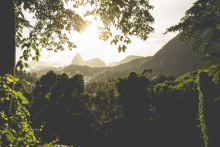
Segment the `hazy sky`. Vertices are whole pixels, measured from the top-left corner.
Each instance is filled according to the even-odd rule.
[[[125,52],[118,53],[118,45],[110,45],[110,38],[108,42],[100,41],[98,38],[98,33],[96,29],[96,25],[101,23],[98,21],[93,22],[86,31],[80,34],[77,32],[72,31],[72,33],[67,36],[79,47],[71,51],[66,47],[66,51],[58,51],[58,53],[51,51],[47,51],[44,49],[41,53],[40,61],[53,61],[51,62],[59,61],[61,64],[61,60],[67,64],[70,64],[72,60],[77,53],[80,53],[84,60],[88,60],[94,58],[99,58],[107,64],[111,62],[118,61],[124,59],[126,56],[131,55],[148,56],[152,56],[166,44],[170,40],[178,34],[178,32],[173,33],[169,33],[165,35],[161,34],[167,30],[165,29],[178,23],[185,14],[186,10],[190,8],[196,0],[149,0],[149,3],[155,7],[153,10],[150,10],[151,15],[155,18],[155,22],[152,26],[154,27],[155,31],[149,35],[149,37],[145,42],[136,37],[131,37],[132,43],[128,45]],[[17,61],[22,54],[22,51],[19,49],[17,49]],[[82,9],[76,11],[76,12],[83,13],[84,8],[80,8]],[[28,30],[24,30],[24,35],[28,35]],[[67,7],[72,8],[72,4]],[[30,22],[34,25],[34,20]],[[31,18],[32,16],[28,14],[28,17]],[[31,61],[31,59],[28,60]]]

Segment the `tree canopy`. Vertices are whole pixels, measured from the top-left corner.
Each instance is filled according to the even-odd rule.
[[[190,9],[188,9],[185,13],[185,15],[180,21],[177,25],[172,26],[169,28],[167,28],[167,30],[164,34],[168,33],[169,32],[181,31],[183,32],[181,36],[180,40],[185,42],[186,43],[190,42],[188,41],[193,41],[193,45],[191,47],[192,53],[195,55],[210,55],[219,58],[220,56],[219,44],[220,34],[220,16],[219,12],[220,2],[219,0],[197,0]]]
[[[21,49],[24,50],[23,55],[19,58],[27,61],[29,57],[32,57],[32,60],[39,60],[40,54],[40,50],[44,48],[48,50],[53,50],[56,52],[59,50],[64,50],[64,45],[67,44],[70,50],[77,47],[75,43],[71,42],[67,36],[65,30],[69,33],[73,30],[82,33],[91,22],[87,21],[75,12],[74,10],[65,8],[64,3],[68,4],[69,0],[61,1],[63,0],[15,0],[16,24],[17,34],[16,32],[17,47],[21,46]],[[118,45],[118,52],[125,51],[126,47],[124,44],[128,44],[131,43],[129,36],[135,35],[145,41],[148,37],[147,35],[155,30],[148,24],[154,22],[154,19],[151,15],[148,10],[153,9],[153,6],[149,5],[149,1],[142,0],[138,1],[134,0],[125,1],[121,0],[120,1],[104,0],[94,1],[89,0],[87,1],[74,1],[73,8],[77,9],[78,7],[90,5],[93,9],[90,11],[86,11],[85,16],[93,15],[95,20],[99,16],[105,27],[99,27],[100,34],[99,39],[106,41],[113,36],[110,27],[111,26],[117,27],[115,28],[121,31],[120,35],[115,35],[113,40],[111,40],[111,44],[113,43],[116,45],[120,40],[123,45]],[[34,13],[34,17],[37,21],[33,27],[27,19],[22,10],[29,10],[30,13]],[[30,32],[29,37],[25,38],[22,35],[22,31],[24,27],[29,28]],[[35,49],[35,56],[31,55],[31,49]],[[17,65],[23,68],[22,64],[22,60],[20,60]]]
[[[210,60],[205,66],[203,66],[202,70],[206,69],[212,66],[213,65],[218,64],[218,65],[215,69],[214,68],[210,74],[213,74],[220,70],[220,49],[219,51],[220,43],[219,45],[220,37],[220,16],[219,12],[220,2],[219,0],[197,0],[190,9],[185,12],[185,15],[178,24],[167,29],[167,30],[164,34],[168,33],[169,32],[182,31],[181,38],[180,36],[180,41],[185,41],[183,42],[188,43],[190,41],[194,42],[193,43],[191,47],[192,53],[197,56],[201,56],[200,55],[204,56],[201,60],[201,61],[205,61]]]

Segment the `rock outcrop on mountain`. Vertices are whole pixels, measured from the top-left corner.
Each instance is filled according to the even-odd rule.
[[[98,58],[94,58],[86,61],[83,60],[81,55],[78,53],[77,53],[73,59],[71,63],[71,64],[84,65],[92,67],[106,67],[106,63]]]
[[[84,65],[85,65],[85,61],[84,61],[79,53],[77,53],[73,59],[71,63],[71,64]]]

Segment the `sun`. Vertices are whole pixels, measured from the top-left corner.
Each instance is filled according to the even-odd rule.
[[[88,41],[90,42],[92,41],[93,43],[99,41],[99,34],[100,34],[97,28],[97,26],[103,26],[102,22],[100,21],[93,21],[87,28],[84,32],[80,33],[76,32],[71,33],[69,36],[70,40],[74,41],[75,42],[77,43],[75,44],[85,44],[85,39],[87,43]]]
[[[118,45],[110,45],[112,38],[110,37],[108,41],[105,42],[105,41],[99,39],[100,32],[98,31],[97,26],[99,26],[103,27],[103,23],[99,20],[95,21],[93,21],[92,24],[89,25],[85,31],[81,33],[81,34],[77,32],[73,32],[68,36],[70,40],[71,41],[75,43],[77,47],[76,49],[73,49],[73,52],[68,54],[65,58],[68,59],[68,58],[72,60],[73,57],[78,53],[82,56],[83,60],[87,60],[95,58],[98,58],[102,60],[107,64],[114,61],[118,61],[121,60],[127,56],[127,52],[125,53],[118,53]],[[111,29],[113,36],[118,33],[113,29]]]
[[[97,27],[97,26],[101,26],[102,25],[100,21],[98,23],[97,21],[93,21],[91,25],[89,26],[88,27],[82,35],[83,35],[87,38],[91,38],[89,39],[93,38],[96,39],[94,38],[98,38],[99,34]]]

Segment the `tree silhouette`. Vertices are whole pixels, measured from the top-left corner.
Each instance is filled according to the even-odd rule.
[[[148,89],[150,85],[150,81],[149,80],[146,76],[138,75],[136,74],[138,73],[131,72],[124,78],[123,79],[119,78],[117,83],[116,84],[117,91],[119,92],[119,104],[121,105],[122,109],[122,113],[124,117],[125,122],[124,123],[125,127],[123,131],[125,131],[128,136],[133,139],[132,140],[128,146],[136,146],[146,145],[146,144],[145,140],[149,137],[146,137],[149,135],[147,130],[149,122],[148,120],[149,114],[149,108],[151,104],[151,97],[149,96],[150,92],[149,93],[147,89]]]

